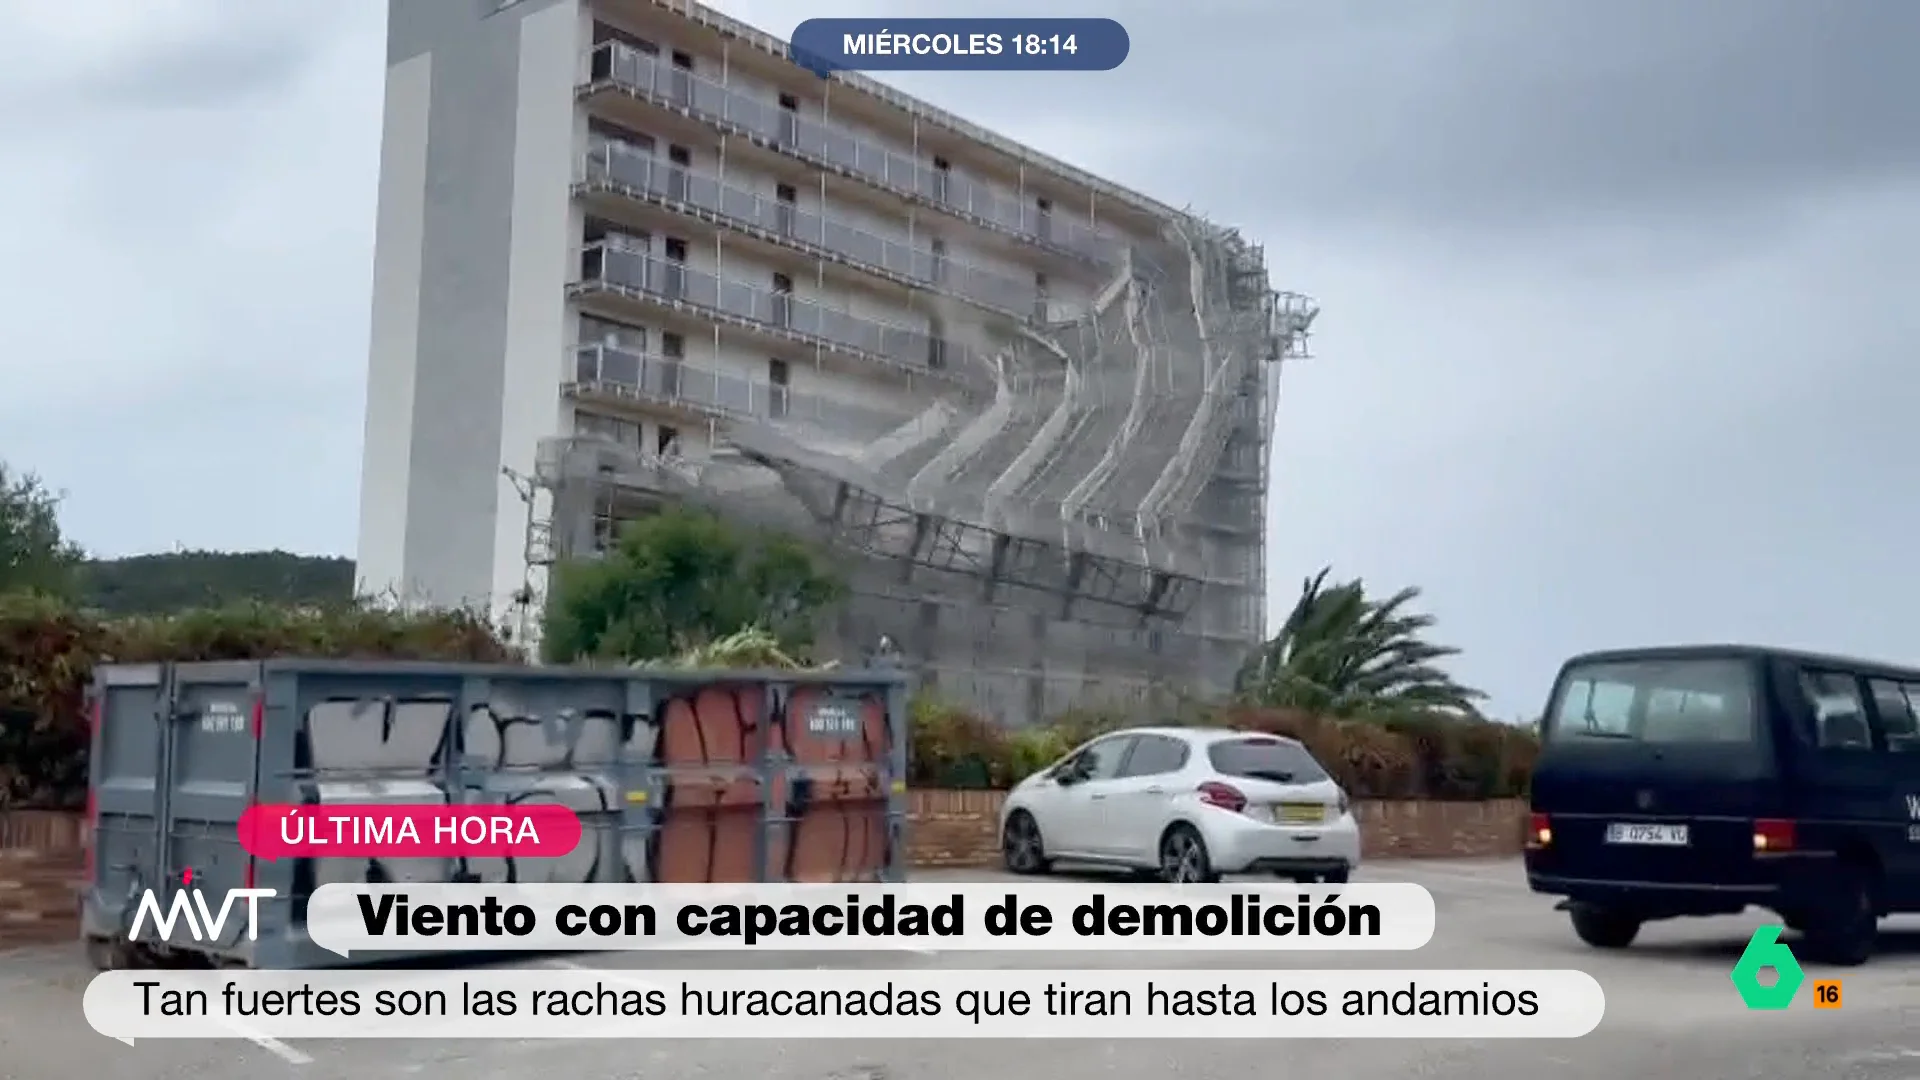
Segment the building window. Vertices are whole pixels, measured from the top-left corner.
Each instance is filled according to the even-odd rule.
[[[676,101],[684,105],[691,104],[694,63],[690,54],[680,51],[674,51],[671,55],[671,68],[669,73],[668,88],[670,96]]]
[[[681,333],[666,332],[661,335],[661,360],[657,365],[660,375],[660,388],[663,395],[670,398],[676,398],[680,395],[686,349],[685,338]]]
[[[674,145],[668,147],[668,157],[669,165],[666,171],[666,194],[669,199],[685,202],[688,198],[689,173],[692,163],[691,151],[683,146]]]
[[[946,283],[947,274],[947,247],[945,241],[940,238],[934,238],[931,242],[932,265],[931,272],[931,280],[937,285]]]
[[[785,327],[791,326],[794,282],[787,274],[775,273],[772,275],[773,289],[771,300],[771,320],[774,325]]]
[[[1051,239],[1051,227],[1053,206],[1049,199],[1043,197],[1036,199],[1036,235],[1043,240]]]
[[[684,239],[666,238],[664,245],[665,262],[659,291],[673,298],[685,297],[687,282],[687,272],[685,264],[688,256],[688,244]]]
[[[777,100],[780,108],[777,135],[777,141],[786,145],[793,145],[798,143],[799,109],[799,101],[794,95],[782,93]]]
[[[935,156],[933,160],[933,178],[934,190],[931,197],[943,201],[949,200],[951,185],[951,164],[946,158]]]
[[[614,158],[632,155],[646,155],[654,153],[656,142],[650,135],[596,118],[588,120],[588,139],[591,162],[603,169],[610,170],[614,167]]]
[[[948,343],[945,338],[943,321],[936,316],[929,319],[927,365],[929,369],[940,370],[947,366],[948,356]]]
[[[782,183],[777,185],[776,190],[775,222],[777,232],[783,236],[790,237],[794,236],[797,210],[797,189],[792,185]]]
[[[1049,280],[1046,274],[1037,272],[1034,276],[1035,295],[1033,313],[1033,319],[1037,322],[1045,322],[1048,318],[1050,306]]]
[[[656,455],[663,457],[680,457],[680,434],[677,428],[663,424],[658,427],[656,435]]]
[[[774,418],[784,418],[790,413],[790,385],[791,371],[787,361],[777,358],[768,360],[769,406],[769,414]]]
[[[590,72],[592,79],[598,81],[611,79],[614,74],[614,46],[623,46],[649,56],[657,56],[660,49],[653,43],[629,32],[597,20],[593,26],[594,49],[591,57]]]

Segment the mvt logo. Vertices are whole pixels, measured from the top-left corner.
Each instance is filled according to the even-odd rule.
[[[129,939],[137,941],[149,917],[161,940],[171,939],[176,924],[183,921],[193,941],[204,943],[219,943],[236,899],[247,901],[247,941],[258,941],[258,903],[260,899],[274,897],[273,889],[244,888],[228,890],[217,911],[210,907],[204,893],[190,889],[194,873],[189,869],[182,873],[183,888],[173,893],[170,906],[163,912],[156,891],[148,889],[141,898],[128,934]]]

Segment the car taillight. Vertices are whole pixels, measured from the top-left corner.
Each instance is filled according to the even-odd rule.
[[[1247,799],[1241,791],[1227,784],[1210,781],[1199,785],[1198,794],[1202,802],[1234,812],[1243,811],[1247,804]]]
[[[1537,850],[1551,845],[1553,836],[1549,815],[1542,813],[1531,813],[1527,837],[1527,846]]]
[[[1774,819],[1763,819],[1754,821],[1753,830],[1753,848],[1755,852],[1780,852],[1793,850],[1795,843],[1795,827],[1793,821]]]

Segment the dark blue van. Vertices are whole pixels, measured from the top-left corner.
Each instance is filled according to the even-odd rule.
[[[1559,672],[1542,724],[1542,752],[1533,780],[1525,863],[1532,890],[1561,897],[1578,936],[1596,948],[1625,949],[1649,919],[1736,913],[1751,905],[1771,909],[1804,939],[1795,949],[1807,958],[1838,964],[1861,964],[1871,955],[1881,915],[1920,910],[1920,671],[1865,661],[1754,647],[1691,646],[1602,652],[1573,658]]]

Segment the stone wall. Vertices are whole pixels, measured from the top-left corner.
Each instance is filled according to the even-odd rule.
[[[70,813],[34,811],[0,812],[0,949],[51,941],[71,941],[77,936],[77,888],[84,872],[86,836],[82,818]],[[1519,854],[1527,805],[1518,799],[1482,802],[1360,802],[1356,809],[1363,827],[1363,857],[1495,857]],[[909,856],[912,866],[935,868],[990,868],[999,866],[997,824],[1003,792],[923,790],[910,793]]]
[[[1502,857],[1520,854],[1527,811],[1524,800],[1494,800],[1485,802],[1363,801],[1355,804],[1363,836],[1363,858]],[[929,791],[911,792],[909,840],[911,862],[916,866],[957,868],[998,866],[1000,859],[996,822],[1005,794],[991,791]]]

